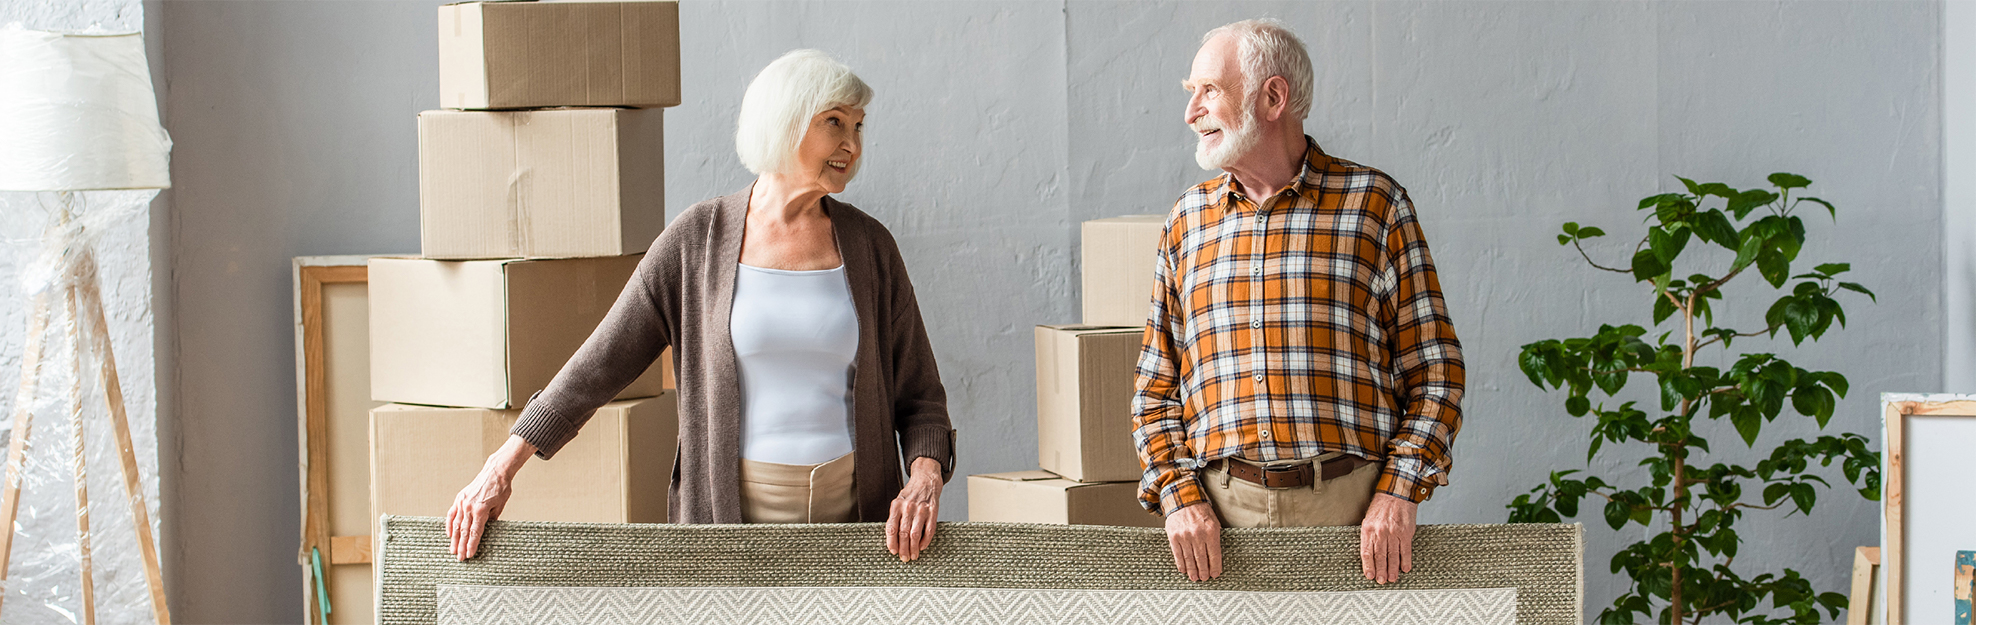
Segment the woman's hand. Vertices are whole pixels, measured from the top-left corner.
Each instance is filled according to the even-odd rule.
[[[511,495],[511,482],[516,472],[537,449],[519,436],[510,436],[509,440],[488,458],[480,473],[458,494],[445,519],[451,555],[462,561],[475,556],[487,522],[498,517]]]
[[[886,545],[888,550],[905,562],[915,560],[923,549],[927,548],[935,534],[938,503],[943,483],[940,464],[937,460],[920,456],[910,465],[910,479],[893,502],[885,530]]]

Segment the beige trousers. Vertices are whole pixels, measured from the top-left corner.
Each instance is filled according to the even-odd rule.
[[[1314,486],[1285,489],[1268,489],[1256,483],[1230,477],[1225,470],[1226,462],[1214,462],[1205,467],[1200,476],[1203,489],[1223,527],[1302,527],[1359,525],[1365,517],[1382,466],[1380,462],[1363,464],[1347,475],[1323,482],[1314,477]],[[1261,465],[1294,465],[1302,461],[1252,462]],[[1340,454],[1327,454],[1307,460],[1314,463],[1335,458]]]
[[[853,453],[816,465],[795,465],[741,460],[741,507],[744,523],[832,523],[858,521],[855,491]]]

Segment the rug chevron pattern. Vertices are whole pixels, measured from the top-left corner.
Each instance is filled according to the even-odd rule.
[[[1358,527],[1224,530],[1223,577],[1197,585],[1174,570],[1163,530],[1139,528],[943,522],[931,546],[917,562],[902,563],[883,550],[881,524],[745,525],[598,524],[495,521],[490,523],[478,558],[460,563],[449,555],[441,518],[383,516],[377,536],[378,622],[387,625],[436,625],[440,585],[543,587],[883,587],[1101,590],[1199,590],[1285,592],[1405,590],[1516,589],[1515,621],[1524,625],[1576,625],[1582,623],[1581,527],[1573,525],[1535,524],[1419,526],[1413,546],[1418,567],[1393,586],[1379,586],[1360,577]]]
[[[569,588],[440,585],[438,589],[438,625],[813,625],[833,623],[877,625],[1117,625],[1133,623],[1199,623],[1205,625],[1252,625],[1274,623],[1309,625],[1514,625],[1515,589],[1423,590],[1312,592],[1048,590],[951,588]]]

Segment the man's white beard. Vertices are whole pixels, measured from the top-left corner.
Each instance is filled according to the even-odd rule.
[[[1196,155],[1197,164],[1205,170],[1214,170],[1235,165],[1254,147],[1256,142],[1254,138],[1262,134],[1262,122],[1254,113],[1255,101],[1244,102],[1237,129],[1222,128],[1222,139],[1212,148],[1205,149],[1198,136]]]

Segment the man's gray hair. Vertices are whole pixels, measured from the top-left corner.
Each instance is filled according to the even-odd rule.
[[[736,146],[741,163],[754,174],[783,173],[788,169],[813,118],[839,105],[861,108],[867,106],[873,95],[872,90],[845,65],[820,50],[800,49],[788,53],[775,60],[757,75],[746,89],[737,129]],[[850,172],[859,164],[851,163]]]
[[[1213,29],[1203,36],[1202,45],[1223,34],[1234,35],[1237,40],[1239,63],[1244,74],[1247,91],[1254,93],[1272,76],[1283,78],[1289,86],[1290,103],[1287,111],[1300,121],[1307,118],[1313,104],[1313,71],[1310,59],[1303,43],[1283,22],[1273,18],[1256,18],[1236,22]]]

